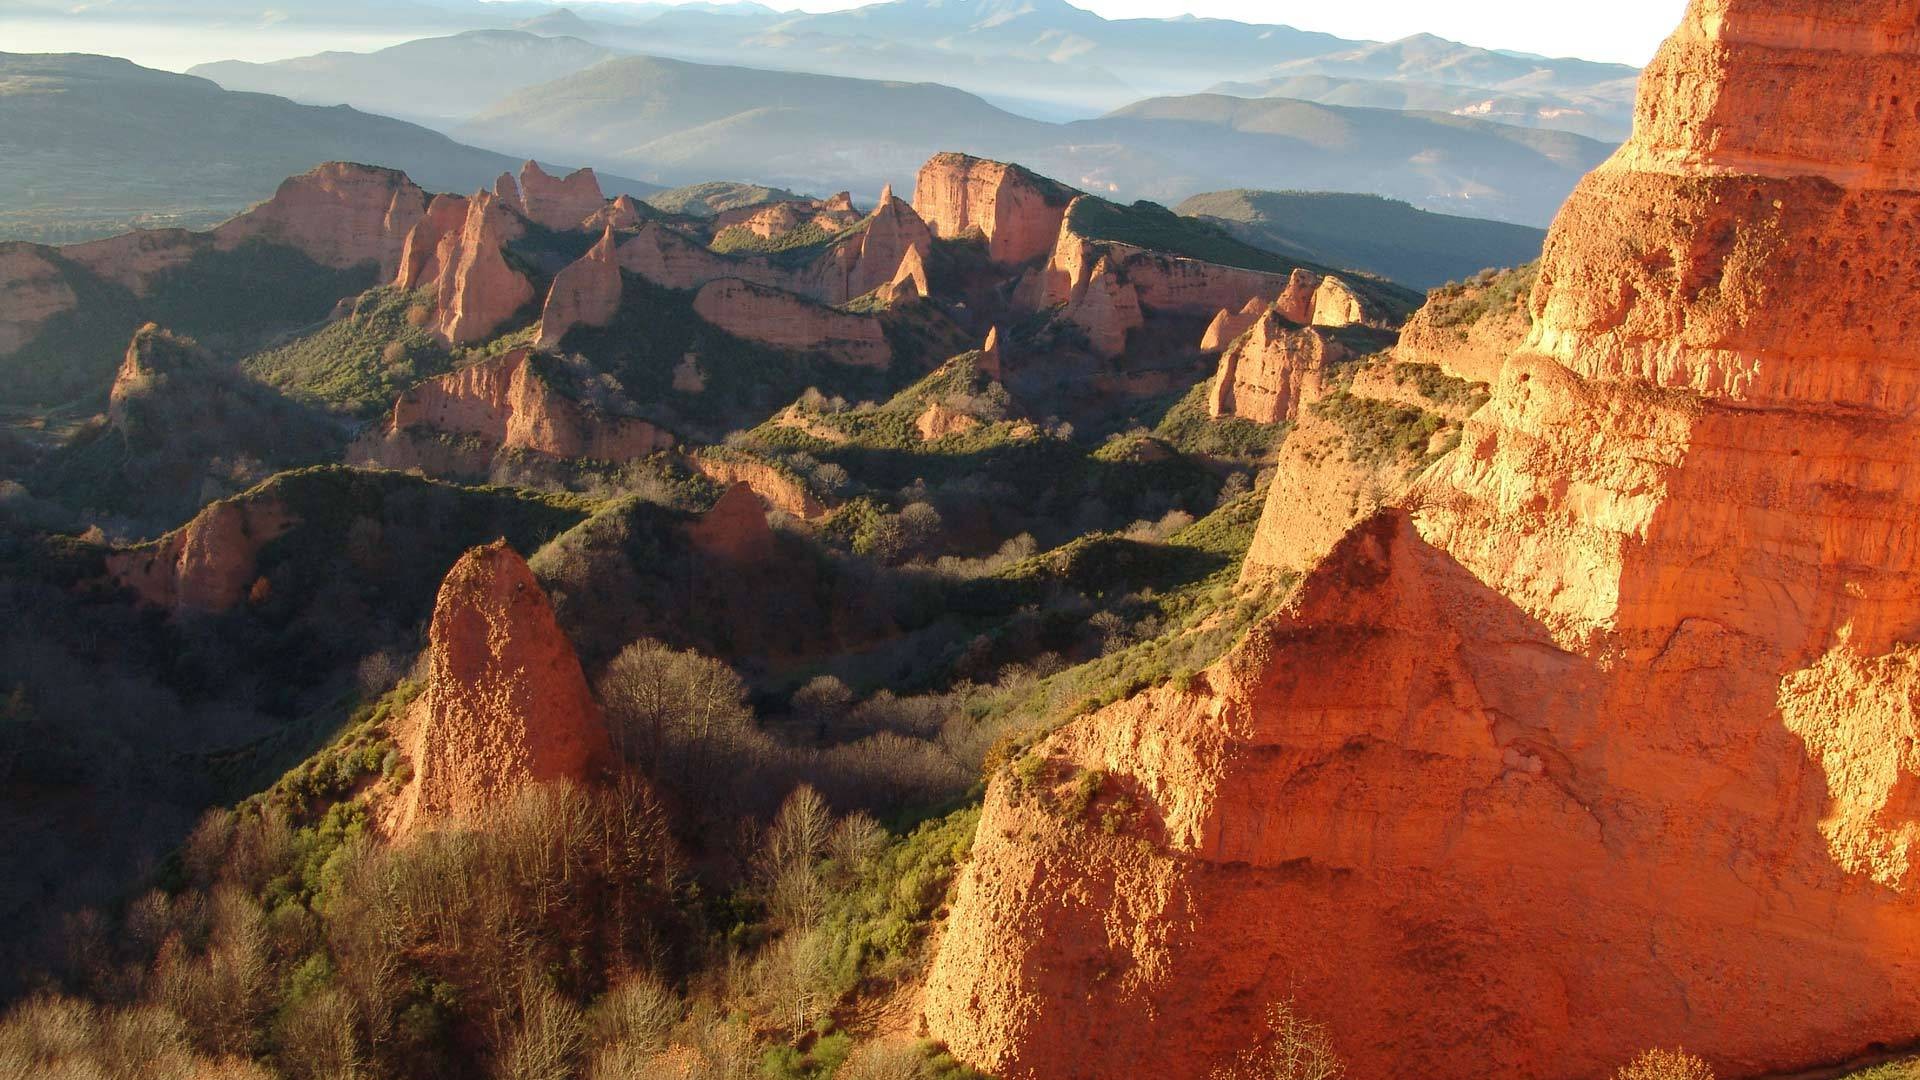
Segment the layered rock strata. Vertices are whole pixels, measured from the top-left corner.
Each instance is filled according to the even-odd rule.
[[[1684,1045],[1726,1075],[1786,1073],[1920,1035],[1920,897],[1909,852],[1919,823],[1913,647],[1920,621],[1920,433],[1912,336],[1920,283],[1901,269],[1919,207],[1920,123],[1899,80],[1915,69],[1920,13],[1905,0],[1838,5],[1799,0],[1698,0],[1644,77],[1634,140],[1577,189],[1552,231],[1531,303],[1535,323],[1455,449],[1428,469],[1402,501],[1344,534],[1280,610],[1210,670],[1075,722],[1039,745],[1041,779],[1064,786],[1095,769],[1106,778],[1089,818],[1120,806],[1117,833],[1058,819],[1031,786],[996,779],[925,996],[929,1027],[963,1057],[1008,1079],[1203,1074],[1262,1037],[1261,1011],[1281,997],[1328,1024],[1356,1076],[1602,1078],[1646,1047]]]
[[[824,307],[791,294],[737,279],[724,279],[708,283],[696,295],[693,308],[703,320],[735,336],[780,348],[821,353],[839,362],[859,366],[885,368],[891,361],[891,350],[879,320]]]

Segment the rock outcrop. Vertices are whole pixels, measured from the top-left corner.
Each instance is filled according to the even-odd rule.
[[[941,402],[933,402],[916,419],[915,426],[920,439],[926,443],[955,435],[964,434],[979,427],[980,421],[972,415],[958,411]]]
[[[264,547],[296,524],[296,519],[278,499],[240,497],[209,504],[187,524],[148,545],[113,553],[107,556],[107,575],[120,585],[132,590],[141,602],[179,614],[214,614],[231,610],[244,602],[259,575],[258,557]]]
[[[496,455],[508,451],[530,452],[557,458],[627,461],[673,447],[675,439],[669,432],[643,419],[602,413],[561,393],[539,374],[528,349],[516,349],[422,384],[402,395],[386,422],[366,432],[349,448],[349,463],[420,470],[430,475],[473,477],[486,475]]]
[[[590,232],[611,228],[623,232],[630,232],[638,229],[648,218],[648,213],[636,199],[626,193],[618,196],[588,218],[583,227]]]
[[[1409,362],[1434,364],[1452,376],[1479,382],[1495,382],[1507,359],[1524,344],[1532,329],[1532,315],[1528,306],[1537,267],[1531,266],[1506,271],[1434,291],[1429,300],[1403,327],[1394,352]]]
[[[827,233],[836,233],[857,224],[863,218],[852,206],[850,194],[843,192],[826,201],[809,199],[776,201],[722,212],[711,219],[710,228],[716,236],[730,229],[739,228],[765,239],[784,236],[804,227],[811,226]]]
[[[879,320],[824,307],[789,293],[736,279],[724,279],[707,283],[696,295],[693,308],[702,319],[734,336],[785,349],[821,353],[841,363],[884,369],[891,361],[891,350]]]
[[[910,280],[921,296],[927,295],[924,261],[931,248],[932,232],[910,205],[889,195],[884,198],[856,233],[830,246],[801,276],[794,290],[827,303],[844,303],[887,285]]]
[[[756,566],[771,562],[775,553],[773,533],[767,519],[765,507],[750,485],[743,481],[731,484],[712,508],[688,526],[688,533],[695,550],[710,559],[741,566]]]
[[[621,271],[617,262],[615,230],[609,225],[598,242],[588,253],[555,276],[545,303],[537,335],[537,346],[543,348],[557,347],[574,326],[606,326],[618,313],[622,292]]]
[[[384,279],[395,274],[406,237],[429,205],[427,195],[401,171],[334,161],[283,182],[274,197],[213,230],[218,248],[228,250],[254,240],[294,247],[321,265],[344,269],[368,263],[377,264]]]
[[[574,648],[557,624],[551,604],[524,559],[503,540],[467,552],[452,568],[440,588],[431,622],[426,687],[412,707],[405,751],[414,771],[400,798],[389,829],[400,838],[440,824],[475,818],[535,784],[593,781],[612,765],[614,758],[605,721],[590,692]]]
[[[431,287],[436,295],[432,331],[447,344],[467,344],[489,338],[534,298],[533,286],[523,274],[509,266],[503,253],[504,246],[524,233],[525,223],[501,198],[485,191],[464,199],[437,198],[407,239],[396,285],[404,289]]]
[[[777,510],[797,519],[810,522],[826,517],[829,510],[798,476],[768,463],[745,457],[705,453],[690,456],[689,465],[709,479],[728,488],[745,483],[770,509]]]
[[[1199,350],[1208,353],[1223,351],[1254,326],[1274,307],[1273,303],[1256,296],[1248,299],[1237,312],[1222,307],[1204,332]]]
[[[912,207],[938,237],[955,238],[977,235],[985,239],[991,260],[1004,266],[1015,266],[1046,256],[1056,242],[1068,205],[1075,192],[1018,166],[952,153],[936,154],[919,170]]]
[[[1223,354],[1209,394],[1209,415],[1214,418],[1232,416],[1267,424],[1296,419],[1301,408],[1319,397],[1327,367],[1351,356],[1348,350],[1318,327],[1296,325],[1275,310],[1269,310],[1251,329],[1236,340]]]
[[[561,179],[548,174],[534,161],[530,160],[523,164],[519,177],[520,210],[529,221],[557,231],[579,230],[605,206],[606,201],[592,168],[581,168]]]
[[[1259,1039],[1264,1005],[1282,997],[1328,1025],[1359,1076],[1601,1078],[1646,1047],[1684,1045],[1728,1076],[1789,1072],[1912,1041],[1920,1027],[1920,887],[1908,852],[1920,828],[1912,647],[1920,623],[1920,359],[1908,328],[1920,306],[1906,241],[1919,212],[1920,120],[1894,85],[1918,60],[1912,3],[1698,0],[1644,77],[1634,140],[1578,188],[1553,228],[1532,301],[1535,324],[1454,450],[1428,468],[1405,498],[1340,538],[1287,603],[1210,670],[1073,723],[1035,748],[1056,783],[1098,770],[1132,808],[1117,835],[1057,818],[1025,784],[996,779],[925,996],[930,1030],[968,1060],[1006,1078],[1202,1074]]]
[[[1111,359],[1125,352],[1128,333],[1144,325],[1141,300],[1132,283],[1123,279],[1103,255],[1076,284],[1065,302],[1062,317],[1080,328],[1086,335],[1088,347],[1096,356]]]

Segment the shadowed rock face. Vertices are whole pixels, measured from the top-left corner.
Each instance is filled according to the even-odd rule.
[[[883,368],[891,362],[891,350],[878,319],[852,314],[814,304],[794,295],[736,279],[724,279],[707,283],[695,297],[694,308],[702,319],[733,335],[782,348],[820,352],[846,364]]]
[[[1357,1076],[1602,1078],[1645,1047],[1684,1044],[1728,1076],[1790,1071],[1920,1035],[1920,889],[1914,859],[1920,681],[1920,427],[1913,274],[1898,272],[1919,221],[1920,120],[1892,81],[1915,70],[1920,4],[1698,0],[1644,78],[1636,138],[1574,193],[1550,235],[1533,300],[1531,337],[1506,362],[1456,450],[1430,467],[1404,502],[1348,531],[1308,575],[1293,599],[1190,687],[1157,689],[1068,727],[1038,747],[1058,784],[1096,768],[1139,809],[1118,836],[1060,820],[1007,780],[995,782],[926,995],[929,1027],[964,1057],[1008,1079],[1202,1074],[1259,1038],[1262,1007],[1283,996],[1329,1024]]]
[[[470,818],[500,804],[522,789],[540,783],[592,780],[613,762],[605,721],[590,693],[574,649],[557,624],[550,603],[523,558],[502,540],[468,552],[456,563],[441,586],[431,623],[427,687],[413,707],[412,737],[406,749],[415,773],[401,797],[392,831],[400,837],[440,822]]]
[[[258,575],[258,558],[262,549],[297,523],[294,517],[279,500],[240,498],[210,504],[185,525],[147,546],[107,556],[108,575],[118,584],[131,589],[142,602],[180,614],[214,614],[240,606]]]
[[[605,326],[617,315],[623,289],[616,253],[616,241],[613,227],[609,224],[603,233],[602,238],[587,254],[556,275],[545,303],[537,337],[537,345],[542,348],[556,347],[574,326]]]

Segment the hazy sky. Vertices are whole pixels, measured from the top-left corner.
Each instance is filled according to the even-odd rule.
[[[1109,18],[1177,16],[1185,13],[1260,23],[1281,23],[1353,38],[1391,39],[1425,31],[1478,46],[1643,65],[1679,22],[1687,0],[1610,0],[1604,3],[1573,3],[1555,0],[1286,0],[1069,0]],[[872,0],[762,0],[773,7],[822,11],[857,6]]]
[[[1256,22],[1277,22],[1348,37],[1390,39],[1424,31],[1479,46],[1644,65],[1660,42],[1678,26],[1687,0],[1608,0],[1602,3],[1571,3],[1560,0],[1318,0],[1308,3],[1276,3],[1251,0],[1073,0],[1110,18],[1186,13]]]

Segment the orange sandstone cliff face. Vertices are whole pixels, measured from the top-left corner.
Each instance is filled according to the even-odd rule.
[[[604,415],[556,391],[534,369],[528,349],[517,349],[429,381],[410,390],[397,401],[387,422],[364,433],[348,450],[349,463],[421,470],[431,475],[481,476],[487,473],[495,456],[503,451],[527,451],[553,457],[621,461],[642,457],[674,445],[672,434],[640,418]]]
[[[937,236],[949,239],[977,234],[985,237],[991,259],[1010,267],[1043,257],[1052,249],[1061,229],[1071,191],[1015,166],[954,153],[941,153],[928,160],[918,174],[912,206]]]
[[[524,233],[525,224],[505,199],[483,191],[467,198],[437,197],[407,238],[395,284],[406,290],[430,286],[436,295],[432,331],[447,344],[466,344],[486,339],[534,297],[533,287],[526,277],[506,264],[503,247]]]
[[[295,518],[277,498],[236,498],[210,504],[184,526],[143,547],[110,554],[107,559],[108,577],[133,591],[142,602],[180,614],[207,614],[228,611],[241,604],[258,576],[258,558],[262,549],[297,523]]]
[[[561,179],[548,174],[534,161],[529,160],[523,165],[519,177],[521,205],[517,208],[531,221],[553,230],[568,231],[582,229],[587,221],[602,210],[606,201],[592,169],[582,168]]]
[[[813,304],[795,295],[736,279],[723,279],[708,283],[695,295],[694,310],[705,321],[733,335],[782,348],[820,352],[840,362],[860,366],[883,368],[891,362],[891,351],[879,320]]]
[[[551,604],[523,558],[502,540],[466,553],[441,585],[431,623],[427,687],[414,704],[406,750],[414,771],[388,827],[400,837],[437,823],[471,817],[538,783],[592,780],[613,762],[608,733],[597,703],[593,700],[574,649],[556,623]]]
[[[1577,189],[1551,233],[1531,304],[1535,323],[1453,451],[1428,468],[1401,503],[1345,533],[1281,609],[1187,688],[1167,686],[1074,723],[1037,747],[1055,784],[1097,768],[1109,778],[1088,822],[1121,793],[1137,808],[1118,835],[1061,818],[1010,777],[996,780],[925,997],[928,1026],[965,1058],[1008,1079],[1200,1075],[1259,1038],[1261,1009],[1282,996],[1328,1024],[1357,1076],[1600,1078],[1646,1047],[1684,1044],[1728,1076],[1789,1071],[1920,1036],[1920,887],[1909,852],[1920,826],[1913,648],[1920,626],[1920,450],[1912,275],[1897,272],[1919,213],[1920,121],[1894,80],[1914,70],[1920,8],[1888,0],[1841,6],[1800,0],[1698,0],[1644,78],[1635,139]]]
[[[574,326],[605,326],[617,313],[622,295],[621,272],[617,263],[615,234],[612,226],[607,226],[600,240],[588,253],[555,276],[545,303],[537,335],[537,345],[544,348],[557,346]]]
[[[378,264],[383,277],[395,274],[406,236],[423,215],[428,202],[426,194],[403,173],[394,170],[338,162],[321,165],[307,173],[284,181],[273,198],[214,230],[215,242],[223,251],[255,239],[294,247],[322,265],[344,269],[367,263]]]
[[[1297,326],[1275,311],[1270,311],[1224,353],[1209,394],[1209,415],[1215,417],[1233,416],[1269,424],[1297,418],[1300,408],[1319,396],[1327,367],[1349,356],[1348,350],[1318,328]]]
[[[426,195],[401,172],[359,165],[330,162],[282,183],[274,197],[203,234],[178,229],[144,230],[55,249],[26,243],[0,244],[0,357],[17,351],[33,341],[49,319],[78,308],[79,301],[62,270],[63,263],[144,298],[157,277],[209,250],[227,251],[253,240],[292,247],[319,264],[341,270],[374,263],[383,276],[395,274],[408,235],[427,209]]]

